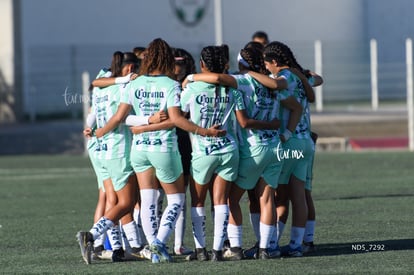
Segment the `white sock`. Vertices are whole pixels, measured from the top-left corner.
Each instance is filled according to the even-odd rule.
[[[175,234],[174,247],[175,249],[179,249],[183,244],[185,230],[186,220],[186,198],[184,195],[184,198],[182,210],[179,215],[176,222],[175,229]]]
[[[289,245],[292,249],[294,249],[302,245],[305,229],[304,227],[300,227],[292,226],[291,231],[291,239]]]
[[[204,248],[206,247],[205,236],[205,230],[206,232],[205,225],[206,219],[205,208],[203,207],[192,207],[191,210],[192,227],[193,231],[193,236],[196,248]]]
[[[149,243],[152,243],[155,239],[157,235],[158,231],[157,212],[157,194],[155,189],[140,189],[141,199],[141,220],[142,228],[145,234],[146,238]]]
[[[228,238],[230,242],[230,246],[233,247],[242,247],[242,225],[237,226],[229,223],[228,226],[227,230],[228,234]]]
[[[141,243],[139,243],[137,229],[135,221],[131,221],[130,223],[123,225],[122,226],[123,232],[124,232],[128,243],[131,248],[136,248],[141,247]]]
[[[95,238],[94,245],[93,243],[94,247],[98,247],[99,246],[104,245],[104,241],[105,241],[106,234],[102,234],[98,236],[96,240]]]
[[[157,239],[163,243],[166,243],[168,238],[171,233],[175,228],[176,221],[182,209],[183,201],[184,203],[185,193],[177,193],[175,194],[167,194],[167,206],[164,211],[160,221],[159,228],[157,236]]]
[[[121,248],[122,246],[121,233],[118,225],[116,225],[112,226],[108,232],[107,231],[109,241],[111,245],[113,251]]]
[[[304,242],[313,242],[314,240],[315,222],[315,220],[309,220],[306,222],[304,238]]]
[[[101,217],[93,226],[90,230],[90,233],[92,233],[94,241],[95,240],[99,237],[99,236],[103,234],[110,228],[114,226],[114,223],[110,220],[104,217]]]
[[[254,233],[256,237],[256,240],[259,241],[260,239],[260,213],[249,213],[250,222],[253,228]]]
[[[158,223],[159,225],[163,212],[163,204],[165,196],[165,193],[163,189],[161,188],[156,190],[157,194],[157,211],[158,209],[157,215]]]
[[[147,242],[142,226],[140,211],[140,209],[134,208],[133,214],[134,220],[136,224],[137,227],[138,241],[141,245],[143,245],[147,244]]]
[[[140,221],[140,209],[138,208],[134,208],[133,213],[133,218],[137,226],[138,226],[138,225]]]
[[[214,227],[214,234],[213,249],[218,251],[222,251],[224,241],[226,236],[227,229],[229,217],[229,209],[228,205],[215,205],[214,208],[215,212]]]
[[[285,226],[286,225],[282,222],[281,221],[277,222],[276,232],[277,234],[277,242],[279,242],[284,230]]]
[[[269,246],[269,244],[273,235],[275,227],[272,225],[268,225],[261,222],[260,223],[260,239],[259,248],[268,248]]]
[[[119,227],[121,238],[121,242],[122,246],[124,249],[124,251],[130,251],[131,247],[129,243],[126,235],[124,230],[123,229],[123,225],[122,227],[121,222],[119,222]]]

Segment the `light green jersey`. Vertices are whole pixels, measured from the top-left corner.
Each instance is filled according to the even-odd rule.
[[[190,112],[190,120],[202,128],[208,128],[214,125],[222,124],[221,128],[227,131],[226,137],[203,137],[199,135],[191,134],[193,155],[215,155],[229,152],[237,150],[237,145],[236,134],[234,128],[234,117],[233,110],[237,110],[244,109],[244,105],[240,93],[236,90],[199,81],[197,82],[189,83],[181,95],[181,109],[185,112]]]
[[[233,75],[237,82],[238,90],[242,93],[243,99],[246,109],[247,116],[252,119],[264,121],[270,121],[275,119],[279,119],[279,103],[276,99],[276,94],[268,90],[268,89],[258,82],[248,74],[241,75]],[[238,126],[239,135],[237,136],[241,137],[240,146],[253,146],[275,144],[279,143],[280,139],[277,130],[268,130],[244,129]]]
[[[154,76],[148,76],[144,75],[139,77],[128,84],[123,91],[122,102],[132,105],[134,111],[137,116],[150,116],[161,110],[167,112],[169,107],[180,107],[180,94],[181,90],[178,82],[164,75]],[[139,134],[133,136],[133,145],[135,149],[139,151],[162,152],[174,152],[178,149],[176,132],[175,127],[171,129],[147,132]]]
[[[129,157],[131,144],[132,135],[128,127],[122,124],[102,137],[98,139],[95,151],[95,157],[99,159],[113,159]],[[92,97],[92,107],[96,116],[96,128],[103,128],[106,124],[117,111],[120,101],[120,85],[113,85],[103,88],[98,88],[94,89]]]
[[[278,101],[284,100],[290,96],[294,96],[303,109],[301,117],[299,122],[296,128],[295,132],[292,133],[294,137],[301,139],[310,139],[310,115],[307,97],[306,96],[303,85],[301,81],[297,76],[287,69],[283,69],[278,73],[277,77],[282,77],[286,79],[288,83],[288,88],[279,92],[278,95]],[[281,105],[280,111],[281,123],[280,132],[283,133],[287,126],[290,112]]]
[[[94,136],[90,137],[87,142],[87,147],[90,157],[95,157],[94,152],[95,154],[95,150],[97,147],[97,138]],[[103,77],[109,77],[111,74],[111,72],[104,68],[98,72],[98,73],[95,79],[96,79]],[[94,113],[94,109],[92,101],[93,90],[94,91],[100,88],[94,87],[91,94],[88,102],[90,106],[90,112],[93,113]],[[94,130],[96,129],[96,125],[95,125],[92,130]]]

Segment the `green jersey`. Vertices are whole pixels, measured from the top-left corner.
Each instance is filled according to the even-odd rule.
[[[284,100],[291,96],[295,97],[298,102],[303,108],[302,114],[299,122],[297,125],[296,130],[292,133],[294,137],[301,139],[310,139],[310,115],[307,97],[306,96],[303,85],[300,79],[288,69],[284,69],[278,73],[277,77],[282,77],[286,79],[288,83],[288,88],[279,92],[278,95],[278,101]],[[282,107],[280,113],[281,121],[281,125],[280,130],[282,134],[287,126],[289,118],[290,111]]]
[[[150,116],[161,110],[167,112],[169,107],[179,107],[180,103],[179,99],[181,90],[178,82],[164,75],[152,76],[143,75],[132,81],[127,85],[123,91],[122,102],[132,105],[134,111],[137,116]],[[133,145],[135,149],[139,151],[162,152],[174,152],[178,149],[176,132],[175,128],[165,130],[153,131],[138,134],[133,136]]]
[[[113,130],[102,137],[97,139],[97,143],[94,156],[99,159],[115,159],[129,157],[131,144],[131,137],[132,135],[128,127],[123,124],[121,124]],[[92,97],[92,108],[95,113],[96,119],[96,128],[103,128],[106,124],[117,111],[120,101],[120,85],[113,85],[103,88],[98,88],[94,89]]]
[[[237,141],[234,128],[234,117],[233,110],[245,109],[243,103],[240,93],[236,90],[199,81],[197,82],[189,83],[181,95],[181,109],[185,112],[190,112],[190,120],[202,128],[208,128],[214,125],[222,124],[221,128],[227,131],[226,137],[203,137],[199,135],[191,134],[193,155],[215,155],[230,152],[237,149]]]
[[[246,109],[247,116],[252,119],[264,121],[270,121],[278,118],[279,112],[279,103],[276,99],[276,94],[268,90],[268,89],[258,82],[248,74],[244,74],[242,75],[233,75],[237,82],[237,88],[242,94]],[[245,129],[238,127],[239,135],[237,136],[241,137],[240,146],[251,146],[275,144],[279,143],[280,139],[277,130],[267,130]]]
[[[95,157],[94,154],[95,150],[97,147],[97,139],[95,136],[91,136],[93,137],[89,138],[87,144],[87,148],[89,152],[90,157]],[[101,69],[95,79],[97,79],[103,77],[109,77],[111,74],[111,72],[104,68],[102,69]],[[100,88],[94,87],[90,96],[88,99],[90,110],[91,113],[95,113],[94,110],[92,102],[92,98],[93,92],[99,89]],[[94,131],[96,129],[96,125],[95,125],[92,130]]]

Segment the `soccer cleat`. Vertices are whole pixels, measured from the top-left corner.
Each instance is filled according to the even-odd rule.
[[[123,248],[118,248],[120,249],[113,250],[112,257],[112,262],[120,262],[124,261],[124,258],[125,256]]]
[[[258,251],[255,256],[256,259],[261,259],[263,260],[276,258],[280,257],[281,253],[279,249],[279,247],[278,247],[274,249],[269,248],[263,249],[265,248],[259,248]]]
[[[209,258],[207,252],[205,248],[196,248],[191,254],[186,257],[187,262],[188,261],[192,261],[196,260],[201,261],[208,261]]]
[[[145,245],[141,251],[140,250],[141,257],[145,259],[152,260],[152,253],[149,247],[149,245]]]
[[[154,253],[151,253],[151,262],[154,263],[160,263],[160,259],[158,255]]]
[[[303,254],[312,253],[316,252],[316,248],[313,242],[303,242],[302,246],[302,250]]]
[[[229,239],[226,239],[223,244],[223,250],[226,250],[231,248],[230,242]]]
[[[261,248],[260,247],[257,251],[256,255],[255,253],[255,258],[257,259],[261,259],[263,260],[271,258],[269,257],[267,249]]]
[[[141,260],[145,258],[143,257],[141,251],[145,248],[143,247],[132,247],[134,248],[130,248],[130,250],[126,253],[129,254],[130,258],[134,259],[138,259]]]
[[[160,260],[160,262],[171,262],[173,261],[171,256],[169,254],[165,245],[166,244],[161,243],[157,238],[150,246],[150,249],[152,253],[158,255]]]
[[[215,262],[217,261],[221,261],[225,260],[223,258],[223,252],[221,250],[219,251],[212,249],[211,252],[211,261]]]
[[[86,264],[91,264],[92,259],[93,243],[93,237],[91,233],[89,232],[83,232],[81,231],[77,233],[77,239],[79,243],[81,251],[82,256]]]
[[[281,256],[281,252],[279,246],[276,246],[278,247],[271,249],[273,248],[268,248],[267,251],[268,254],[270,259],[275,258],[279,258]]]
[[[103,250],[102,253],[102,255],[98,258],[108,260],[112,260],[112,256],[113,252],[112,250]]]
[[[177,255],[189,255],[193,253],[193,250],[190,249],[184,246],[180,246],[182,247],[176,248],[174,250],[174,254]]]
[[[297,248],[291,248],[290,245],[288,245],[281,248],[281,256],[288,257],[303,257],[302,246],[298,246]]]
[[[254,259],[255,257],[255,253],[256,255],[259,248],[259,244],[257,241],[254,246],[248,249],[243,251],[244,258],[247,259]]]
[[[93,247],[92,256],[92,260],[98,260],[102,259],[102,252],[105,250],[103,245],[100,245],[96,247]]]
[[[225,250],[223,254],[223,258],[226,260],[234,261],[241,260],[244,258],[243,253],[243,251],[241,247],[232,247],[232,248]]]

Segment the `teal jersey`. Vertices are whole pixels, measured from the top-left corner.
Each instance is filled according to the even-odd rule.
[[[149,76],[143,75],[132,81],[127,85],[123,91],[122,102],[132,105],[133,110],[137,116],[150,116],[161,110],[168,112],[169,107],[180,107],[180,84],[176,81],[164,75],[154,76]],[[138,134],[133,136],[133,145],[135,149],[140,151],[161,152],[175,152],[178,148],[176,132],[175,128],[165,130],[153,131]]]
[[[301,81],[295,74],[291,73],[288,69],[284,69],[278,73],[277,77],[282,77],[286,79],[288,83],[288,88],[279,92],[278,97],[279,102],[291,96],[295,97],[298,102],[303,108],[302,114],[299,122],[296,128],[295,132],[292,133],[294,137],[302,139],[310,139],[310,115],[307,97],[306,96],[303,85]],[[281,105],[280,112],[281,123],[280,132],[283,133],[287,126],[289,118],[290,111],[286,109]]]
[[[221,129],[228,131],[225,137],[203,137],[199,135],[191,134],[193,155],[214,155],[221,154],[233,151],[237,149],[237,141],[234,126],[234,115],[233,110],[245,109],[240,93],[236,90],[199,81],[195,82],[189,83],[181,95],[181,107],[184,112],[190,112],[190,120],[194,123],[203,128],[208,128],[214,125],[222,124]]]
[[[94,136],[93,136],[87,140],[87,148],[91,157],[94,157],[94,153],[96,148],[97,148],[97,143],[98,145],[97,138]],[[111,74],[111,72],[104,68],[98,72],[98,73],[95,79],[97,79],[103,77],[109,77]],[[89,102],[90,112],[91,113],[95,113],[92,100],[93,96],[92,96],[94,91],[95,91],[100,88],[95,87],[93,89],[88,102]],[[95,125],[92,130],[94,131],[96,129],[96,125]]]
[[[99,159],[112,159],[123,158],[127,156],[129,157],[131,144],[131,133],[126,125],[121,124],[113,130],[102,137],[97,139],[97,143],[95,151],[95,157]],[[96,88],[93,90],[92,101],[92,107],[96,117],[96,128],[103,128],[106,124],[117,111],[120,101],[120,85],[113,85],[105,88]]]
[[[241,92],[246,109],[247,116],[252,119],[264,121],[270,121],[275,119],[279,119],[279,103],[276,99],[276,94],[269,90],[253,78],[248,74],[241,75],[233,75],[237,82],[238,90]],[[277,130],[267,130],[245,129],[238,127],[239,134],[237,135],[241,138],[239,141],[241,146],[253,146],[275,144],[279,143],[280,139]]]
[[[307,108],[306,112],[309,114],[308,119],[309,130],[310,132],[312,128],[311,126],[310,111],[309,103],[308,101]],[[314,88],[315,82],[315,78],[313,76],[309,76],[311,77],[308,77],[308,82],[312,88],[313,86]]]

